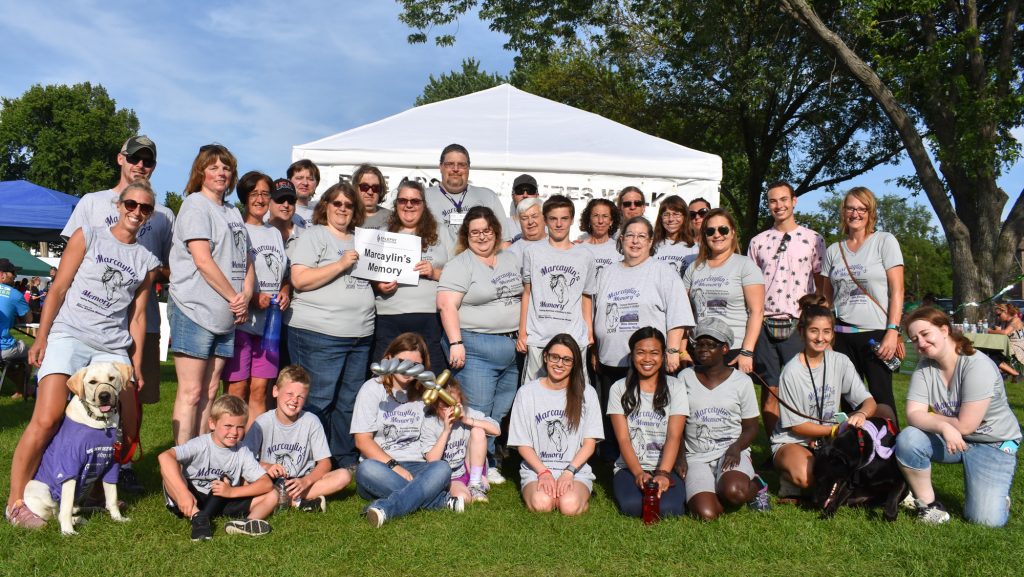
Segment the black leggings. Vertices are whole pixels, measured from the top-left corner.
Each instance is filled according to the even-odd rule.
[[[844,354],[852,361],[860,377],[867,380],[867,388],[878,405],[888,405],[895,415],[896,408],[892,384],[892,374],[881,360],[876,356],[869,343],[871,338],[880,343],[885,335],[886,330],[877,330],[855,333],[836,333],[833,345],[835,352]]]

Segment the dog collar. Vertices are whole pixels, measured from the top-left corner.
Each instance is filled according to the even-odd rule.
[[[118,413],[118,408],[116,404],[112,406],[111,410],[107,413],[98,413],[94,412],[90,405],[84,402],[80,403],[87,415],[92,419],[97,421],[101,421],[109,423],[112,417]]]
[[[888,425],[883,428],[877,427],[874,423],[869,420],[865,420],[861,429],[857,430],[859,448],[863,457],[864,447],[864,441],[863,436],[865,432],[872,441],[872,447],[871,451],[863,465],[857,468],[863,468],[869,465],[876,456],[883,460],[888,460],[892,455],[895,449],[883,445],[882,442],[886,435],[892,433]],[[849,428],[848,422],[844,422],[841,428]]]

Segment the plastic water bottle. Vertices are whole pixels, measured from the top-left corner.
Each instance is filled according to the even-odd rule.
[[[282,321],[280,308],[278,303],[277,294],[271,300],[270,304],[266,312],[266,316],[261,345],[263,350],[275,354],[279,351],[280,338]]]
[[[896,372],[900,369],[902,361],[898,357],[894,356],[889,359],[881,362],[892,372]],[[874,338],[868,341],[871,348],[877,355],[880,345]]]
[[[656,523],[660,520],[660,497],[657,483],[652,479],[646,482],[643,489],[642,512],[642,519],[644,524],[648,525]]]

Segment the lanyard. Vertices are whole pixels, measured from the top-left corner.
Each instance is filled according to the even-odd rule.
[[[811,382],[816,404],[818,411],[818,416],[819,420],[823,420],[823,413],[825,397],[825,390],[827,379],[827,365],[826,361],[827,357],[827,352],[822,356],[823,380],[821,395],[819,399],[818,391],[808,357],[804,352],[804,356]]]
[[[457,213],[462,213],[462,206],[464,202],[466,197],[466,193],[468,193],[468,185],[466,190],[462,193],[462,199],[458,202],[455,201],[443,187],[439,184],[438,186],[439,190],[442,194],[455,208]]]

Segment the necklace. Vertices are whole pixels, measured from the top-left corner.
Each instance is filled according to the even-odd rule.
[[[823,415],[825,396],[825,389],[827,381],[827,363],[826,365],[827,354],[822,354],[822,370],[823,368],[821,395],[819,396],[814,377],[813,371],[810,365],[810,361],[806,353],[803,353],[806,366],[807,366],[812,388],[815,398],[816,407],[818,411],[818,419],[823,421]]]

